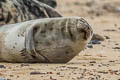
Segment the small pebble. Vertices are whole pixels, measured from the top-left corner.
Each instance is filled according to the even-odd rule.
[[[28,66],[30,65],[28,64],[21,64],[21,67]]]
[[[93,45],[92,44],[88,44],[87,47],[89,48],[93,48]]]
[[[101,44],[101,41],[97,40],[92,40],[91,43],[94,44]]]
[[[31,72],[30,75],[35,75],[44,74],[46,73],[36,72]]]
[[[113,49],[120,49],[120,47],[113,47]]]
[[[104,35],[105,39],[110,39],[110,37],[109,36],[105,36]]]
[[[117,30],[114,29],[107,29],[103,31],[112,31],[113,32]]]
[[[0,68],[7,68],[3,65],[0,65]]]
[[[90,61],[90,63],[96,63],[96,61]]]

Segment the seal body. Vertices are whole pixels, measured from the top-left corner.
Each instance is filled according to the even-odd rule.
[[[64,17],[60,18],[50,18],[33,20],[16,24],[6,25],[1,27],[0,30],[0,35],[3,35],[1,36],[0,37],[0,46],[1,44],[0,53],[0,57],[1,61],[14,62],[40,62],[59,63],[65,63],[69,61],[85,48],[91,38],[93,33],[91,28],[87,22],[82,18],[78,17]]]
[[[22,22],[30,20],[38,19],[43,18],[59,17],[63,16],[60,14],[60,13],[51,7],[47,5],[45,5],[47,4],[49,4],[53,2],[53,3],[57,1],[51,0],[0,0],[0,25],[11,24],[15,23]],[[41,2],[45,2],[43,3]],[[45,3],[47,3],[45,4],[43,4]]]

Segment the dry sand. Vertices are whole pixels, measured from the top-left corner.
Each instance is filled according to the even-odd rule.
[[[97,44],[92,46],[92,48],[87,48],[67,64],[44,64],[38,63],[34,64],[22,63],[0,63],[0,80],[47,80],[120,80],[120,0],[56,0],[58,1],[58,5],[57,9],[65,16],[80,16],[86,19],[88,22],[92,27],[95,33],[100,34],[106,38],[105,41],[101,42],[101,44]]]

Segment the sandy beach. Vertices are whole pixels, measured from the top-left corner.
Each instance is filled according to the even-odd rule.
[[[87,20],[93,29],[94,33],[95,33],[99,34],[105,38],[105,40],[100,42],[100,44],[92,44],[91,47],[88,48],[88,47],[68,63],[64,64],[54,64],[34,63],[0,63],[0,80],[120,80],[120,0],[57,0],[58,4],[57,8],[56,9],[62,14],[65,16],[77,16],[82,17],[86,20]]]

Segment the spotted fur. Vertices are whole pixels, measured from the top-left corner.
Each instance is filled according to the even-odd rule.
[[[52,3],[50,4],[50,1],[54,3],[56,5],[54,2],[56,1],[53,0],[0,0],[0,25],[15,23],[22,22],[30,20],[42,18],[56,17],[60,17],[63,16],[56,11],[56,10],[49,6],[48,6],[49,5],[53,5]],[[45,2],[43,3],[41,2]],[[45,5],[44,3],[45,3],[46,3]],[[52,6],[54,7],[56,6]],[[46,4],[49,4],[47,5]]]

